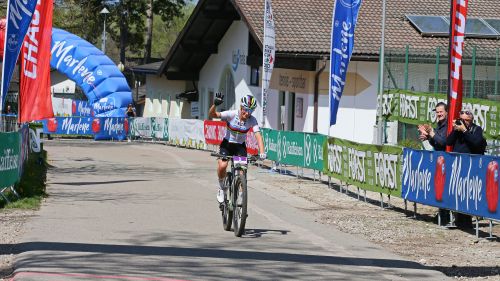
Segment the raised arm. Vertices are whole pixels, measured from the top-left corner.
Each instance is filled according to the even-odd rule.
[[[221,92],[216,92],[215,95],[214,104],[210,107],[208,115],[209,115],[209,118],[221,118],[221,113],[216,111],[216,107],[224,102],[223,101],[224,95],[223,96]]]

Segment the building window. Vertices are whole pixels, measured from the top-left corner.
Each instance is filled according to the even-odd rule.
[[[250,85],[253,86],[259,86],[259,76],[260,78],[259,67],[257,66],[251,66],[251,70]]]

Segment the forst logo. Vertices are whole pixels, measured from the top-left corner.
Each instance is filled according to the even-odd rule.
[[[487,208],[490,213],[496,213],[498,205],[499,195],[498,189],[499,189],[499,178],[498,172],[499,166],[496,161],[492,161],[487,165],[486,180],[486,192]]]

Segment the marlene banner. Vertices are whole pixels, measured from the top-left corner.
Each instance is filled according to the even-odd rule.
[[[400,147],[361,144],[345,140],[333,138],[329,138],[323,149],[324,157],[325,174],[363,189],[401,197],[401,170],[400,159],[402,151]]]
[[[17,132],[13,132],[11,133],[0,133],[0,188],[12,186],[14,184],[19,180],[20,149],[20,134]]]
[[[72,104],[71,108],[72,116],[77,117],[92,117],[95,115],[92,106],[88,101],[78,100],[72,100]]]
[[[42,120],[43,128],[43,133],[47,134],[70,135],[93,135],[96,140],[107,140],[109,139],[124,140],[128,134],[129,128],[129,121],[123,117],[56,117]]]
[[[1,98],[0,111],[2,111],[5,101],[10,82],[25,36],[32,19],[37,2],[37,0],[26,0],[22,1],[16,0],[9,0],[7,3],[7,17],[6,33],[4,43],[4,52],[2,68],[2,81],[0,93]]]
[[[361,0],[336,0],[334,4],[332,20],[331,37],[330,66],[329,98],[330,102],[330,125],[335,125],[337,120],[337,114],[341,96],[345,85],[348,66],[354,46],[354,33],[358,15],[359,9],[361,5]]]
[[[438,102],[447,102],[445,94],[437,94],[423,93],[399,90],[393,90],[383,93],[381,103],[383,116],[389,120],[410,124],[435,123],[437,120],[434,110]],[[482,128],[484,132],[484,136],[489,139],[498,139],[500,136],[500,116],[499,112],[500,106],[499,102],[482,99],[472,98],[465,98],[462,102],[462,106],[472,108],[472,112],[474,116],[474,122]]]
[[[92,119],[92,131],[94,134],[94,140],[108,140],[110,139],[115,140],[124,140],[128,134],[129,130],[129,122],[127,118],[123,117],[96,117]]]
[[[471,215],[500,220],[500,213],[498,209],[499,195],[499,168],[500,158],[489,156],[425,151],[415,150],[405,148],[403,153],[402,182],[402,197],[407,200],[423,204],[452,210]]]

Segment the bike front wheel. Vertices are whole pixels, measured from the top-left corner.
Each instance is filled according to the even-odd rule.
[[[234,207],[235,205],[233,216],[233,228],[235,236],[241,237],[245,230],[245,226],[247,215],[247,203],[248,199],[246,175],[239,175],[235,181],[235,186],[233,196]]]
[[[222,208],[221,209],[222,215],[223,229],[230,232],[232,223],[233,217],[233,208],[229,205],[231,204],[231,200],[229,200],[231,191],[232,173],[228,172],[225,179],[224,184],[226,188],[226,195],[222,204]]]

